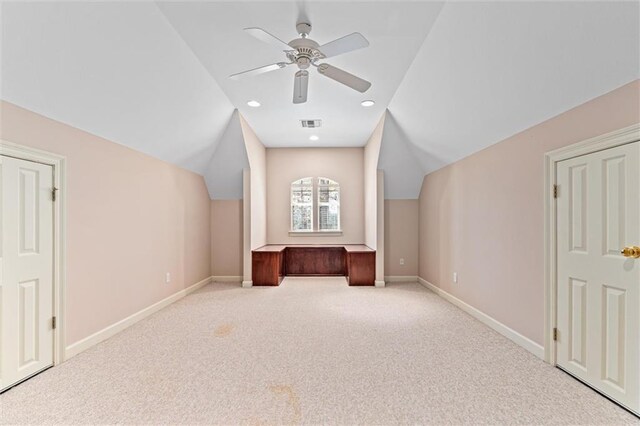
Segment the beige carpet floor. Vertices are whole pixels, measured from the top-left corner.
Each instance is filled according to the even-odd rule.
[[[99,345],[9,391],[0,396],[0,423],[101,424],[368,424],[637,424],[638,419],[555,368],[551,367],[418,284],[393,284],[385,288],[349,288],[343,278],[287,278],[279,288],[242,289],[236,284],[211,284]]]

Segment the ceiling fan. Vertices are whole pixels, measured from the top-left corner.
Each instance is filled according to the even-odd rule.
[[[289,42],[288,44],[264,30],[256,27],[243,29],[249,34],[283,52],[290,62],[280,62],[234,74],[228,77],[235,80],[283,68],[295,64],[300,69],[295,73],[294,84],[293,104],[298,104],[306,102],[307,98],[309,73],[307,69],[312,66],[316,68],[320,74],[334,80],[362,93],[369,89],[371,83],[341,69],[325,63],[317,63],[321,60],[369,46],[367,39],[359,33],[355,32],[322,45],[307,37],[311,30],[311,24],[304,22],[295,25],[300,37]]]

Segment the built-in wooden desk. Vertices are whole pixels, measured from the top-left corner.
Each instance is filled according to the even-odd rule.
[[[279,285],[284,275],[284,252],[285,246],[268,245],[252,251],[252,277],[253,285],[258,286],[275,286]]]
[[[252,251],[252,281],[255,286],[278,286],[284,276],[346,276],[349,286],[373,286],[375,279],[375,251],[365,245],[267,245]]]

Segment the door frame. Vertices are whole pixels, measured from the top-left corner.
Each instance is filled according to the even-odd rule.
[[[545,279],[544,351],[544,360],[553,366],[557,363],[555,342],[553,338],[553,331],[557,326],[557,255],[556,251],[557,235],[557,204],[554,195],[554,186],[557,182],[556,169],[557,162],[638,141],[640,141],[640,122],[633,125],[592,138],[567,146],[545,153],[544,162],[544,275]]]
[[[53,313],[56,318],[56,326],[54,330],[53,364],[57,365],[65,361],[65,328],[66,322],[65,313],[66,277],[66,202],[67,198],[66,189],[66,157],[56,154],[14,143],[0,139],[0,154],[22,160],[30,161],[52,166],[53,170],[53,184],[56,189],[56,198],[53,208],[53,240],[54,244],[53,251]]]

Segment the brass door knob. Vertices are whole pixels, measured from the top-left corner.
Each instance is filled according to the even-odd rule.
[[[633,258],[640,258],[640,247],[636,246],[628,246],[630,247],[626,247],[621,250],[621,254],[626,257]]]

